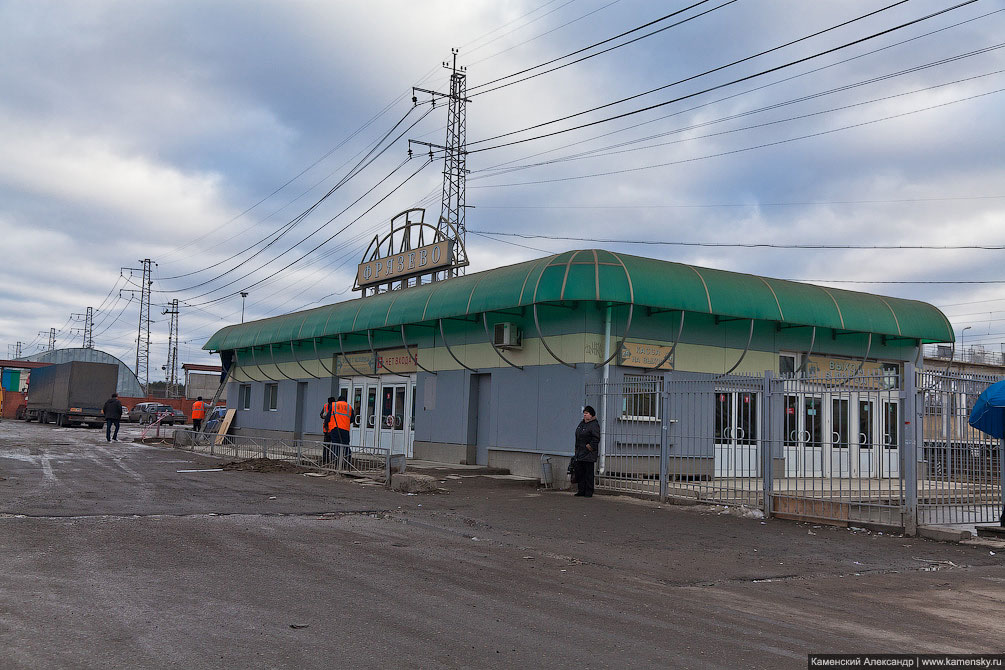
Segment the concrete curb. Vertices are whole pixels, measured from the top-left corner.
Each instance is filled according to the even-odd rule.
[[[917,530],[918,536],[937,541],[958,543],[972,538],[972,533],[968,530],[964,530],[949,528],[925,526],[920,526]]]

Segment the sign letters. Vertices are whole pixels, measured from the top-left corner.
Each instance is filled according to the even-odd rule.
[[[357,277],[357,286],[362,287],[389,282],[432,272],[434,270],[451,264],[451,240],[445,240],[440,242],[358,264]]]

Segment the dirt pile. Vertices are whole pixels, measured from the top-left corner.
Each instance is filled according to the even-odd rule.
[[[230,470],[260,472],[266,473],[281,472],[298,474],[310,472],[310,468],[299,466],[289,462],[265,458],[255,458],[246,460],[226,462],[220,466],[223,470]]]

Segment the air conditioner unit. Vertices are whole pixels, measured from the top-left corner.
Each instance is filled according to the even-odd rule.
[[[522,334],[519,327],[509,322],[503,322],[494,324],[493,337],[493,344],[497,347],[511,349],[520,348],[522,345]]]

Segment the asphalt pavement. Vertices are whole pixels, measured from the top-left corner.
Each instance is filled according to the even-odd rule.
[[[335,476],[315,477],[297,473],[220,470],[223,461],[159,445],[132,443],[140,429],[126,426],[119,442],[106,442],[102,431],[3,421],[0,432],[0,668],[272,668],[389,667],[450,668],[519,667],[804,668],[810,652],[999,653],[1005,650],[1005,547],[991,543],[951,544],[887,534],[741,516],[724,508],[670,506],[624,497],[581,498],[463,469],[428,470],[440,481],[439,494],[406,495]]]

